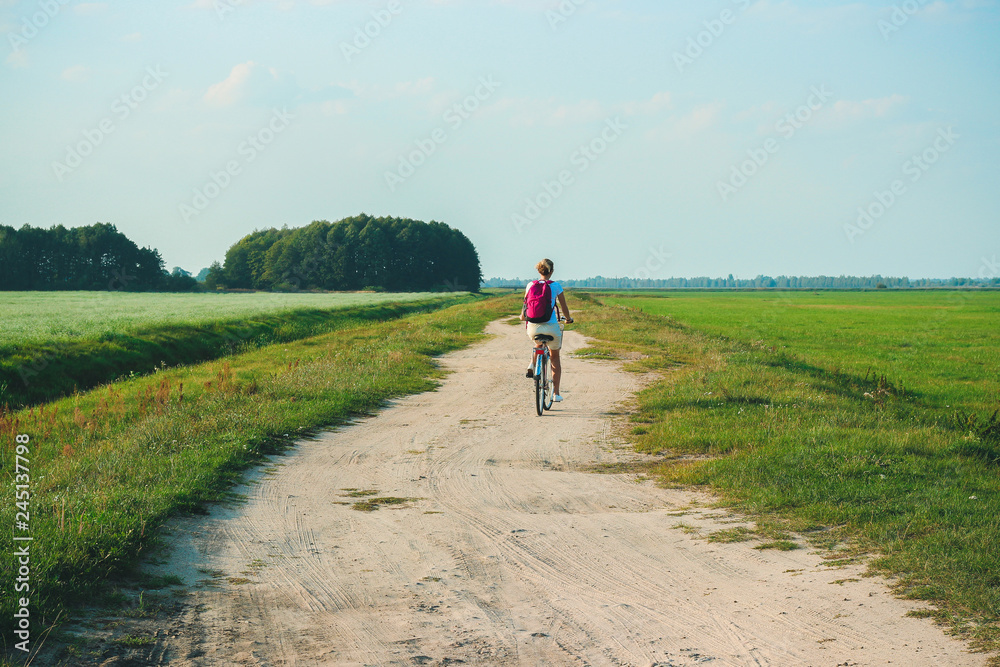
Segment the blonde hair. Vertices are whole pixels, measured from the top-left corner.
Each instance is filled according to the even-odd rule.
[[[551,276],[554,270],[554,264],[552,260],[546,258],[540,261],[536,266],[536,271],[541,275],[547,277]]]

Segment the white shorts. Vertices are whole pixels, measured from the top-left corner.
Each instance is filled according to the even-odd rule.
[[[558,323],[535,323],[527,322],[527,334],[534,344],[534,336],[537,334],[545,334],[553,336],[554,340],[548,343],[549,350],[560,350],[562,341],[562,329]]]

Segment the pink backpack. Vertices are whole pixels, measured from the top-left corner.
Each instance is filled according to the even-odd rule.
[[[532,282],[529,287],[525,297],[526,311],[526,315],[528,322],[535,323],[546,323],[551,320],[553,312],[553,305],[552,292],[550,287],[551,281],[536,280]]]

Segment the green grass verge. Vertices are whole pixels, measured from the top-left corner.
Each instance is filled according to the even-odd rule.
[[[154,330],[177,325],[202,326],[221,320],[237,320],[298,311],[316,311],[423,300],[435,295],[431,293],[389,293],[355,292],[319,293],[306,292],[144,293],[105,291],[28,291],[24,292],[0,292],[0,301],[6,316],[0,328],[0,350],[14,344],[65,342],[86,339],[95,339],[106,333],[131,333],[142,330]]]
[[[838,547],[831,562],[871,553],[870,570],[891,577],[898,594],[935,603],[935,616],[983,649],[1000,649],[1000,441],[988,416],[956,420],[955,408],[996,405],[996,367],[972,372],[959,360],[964,378],[953,391],[969,403],[948,402],[946,383],[931,374],[911,374],[903,390],[880,375],[858,373],[869,347],[843,344],[840,327],[817,324],[801,335],[814,338],[811,345],[769,344],[770,337],[724,338],[709,324],[704,332],[674,318],[620,305],[603,305],[600,297],[581,294],[573,301],[581,309],[578,329],[601,340],[590,353],[596,357],[632,359],[632,368],[658,370],[662,377],[639,394],[630,435],[638,450],[667,457],[654,471],[663,484],[709,488],[729,506],[758,519],[767,548],[791,548],[794,544],[780,538],[781,531],[797,532],[826,547]],[[952,347],[951,356],[962,355],[963,328],[953,330],[945,319],[936,318],[940,326],[923,330],[921,344],[928,356],[927,368],[945,368],[932,356]],[[965,347],[998,346],[996,327],[988,340],[966,341]],[[773,331],[793,338],[779,316],[773,318]],[[839,346],[855,357],[849,361],[832,356]],[[694,321],[712,302],[705,303],[685,317]],[[969,357],[983,361],[980,351],[972,350]],[[968,318],[971,308],[967,305],[958,315]]]
[[[277,452],[309,431],[377,410],[389,398],[432,389],[441,376],[433,357],[480,340],[484,324],[518,307],[511,300],[465,298],[465,303],[431,313],[413,315],[387,322],[369,321],[317,337],[262,348],[213,362],[161,371],[152,376],[130,379],[7,416],[0,424],[5,488],[13,489],[14,434],[29,434],[31,482],[31,612],[34,637],[62,611],[90,595],[108,578],[126,571],[153,541],[161,524],[175,512],[198,511],[204,502],[222,499],[244,470],[266,454]],[[4,595],[0,602],[5,637],[10,638],[14,596]],[[17,577],[15,558],[0,558],[0,579],[10,583]],[[0,506],[0,525],[13,526],[15,509],[11,501]],[[9,531],[3,545],[9,555],[12,545]]]
[[[147,374],[163,367],[195,363],[276,343],[292,341],[367,322],[393,319],[410,313],[440,308],[462,298],[460,294],[414,299],[409,295],[396,295],[403,303],[384,302],[361,306],[320,309],[277,310],[258,312],[236,319],[221,305],[215,320],[203,315],[187,321],[163,322],[115,331],[105,331],[78,339],[11,342],[0,347],[0,407],[18,408],[49,401],[133,374]],[[217,300],[217,295],[200,295],[202,300]],[[66,319],[78,312],[71,310]],[[154,302],[160,295],[150,297]],[[250,297],[257,295],[228,295]]]

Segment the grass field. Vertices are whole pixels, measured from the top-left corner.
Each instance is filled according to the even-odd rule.
[[[463,294],[266,294],[157,294],[54,292],[46,293],[3,293],[0,297],[5,317],[0,327],[0,405],[15,408],[41,403],[123,377],[178,365],[198,362],[279,342],[286,342],[325,333],[361,319],[382,320],[421,310],[440,308],[461,298]]]
[[[818,363],[826,369],[862,376],[874,373],[884,375],[929,406],[940,409],[996,410],[1000,405],[1000,292],[876,292],[784,292],[702,293],[668,292],[655,295],[601,297],[605,303],[639,308],[647,312],[668,316],[706,334],[768,347]]]
[[[757,520],[758,530],[715,538],[757,540],[759,548],[799,548],[806,542],[828,551],[831,566],[869,555],[872,571],[892,577],[898,593],[936,604],[935,617],[986,650],[1000,646],[1000,426],[992,415],[999,405],[1000,335],[996,328],[999,293],[678,293],[630,295],[573,292],[570,297],[577,328],[596,339],[581,357],[627,359],[629,368],[658,374],[631,410],[628,438],[650,458],[638,468],[666,485],[701,486]],[[438,374],[431,357],[476,341],[486,321],[518,312],[518,295],[489,299],[458,296],[410,304],[344,308],[336,320],[311,322],[316,310],[302,310],[262,321],[303,333],[320,324],[334,330],[278,344],[264,336],[218,360],[164,369],[0,417],[4,471],[12,484],[13,434],[31,434],[33,559],[35,629],[40,628],[68,604],[101,590],[101,582],[125,572],[140,552],[155,541],[158,526],[174,512],[196,511],[204,501],[222,498],[244,468],[307,432],[378,408],[386,398],[430,388]],[[0,559],[0,577],[13,579],[13,559]],[[12,525],[14,505],[0,505],[0,521]],[[3,596],[0,614],[11,619],[13,600]],[[217,324],[205,321],[191,332],[210,332]]]
[[[704,486],[720,496],[724,503],[758,518],[759,532],[742,536],[773,548],[792,548],[792,534],[804,535],[814,544],[831,549],[832,564],[873,553],[872,571],[892,576],[899,594],[935,603],[934,615],[984,649],[1000,648],[1000,424],[997,420],[1000,334],[996,327],[999,293],[714,293],[662,295],[584,295],[580,329],[602,340],[589,354],[634,359],[635,367],[657,370],[663,377],[639,394],[631,435],[639,450],[653,455],[647,469],[665,484]]]
[[[403,303],[437,297],[441,294],[421,293],[402,294],[390,293],[222,293],[134,293],[110,292],[0,292],[0,307],[3,313],[3,322],[0,328],[0,354],[9,346],[22,346],[33,343],[52,343],[97,338],[105,334],[119,335],[174,326],[201,326],[224,320],[237,320],[301,310],[328,310],[388,303]]]

